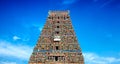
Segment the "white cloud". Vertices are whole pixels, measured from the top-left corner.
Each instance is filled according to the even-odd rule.
[[[19,40],[25,41],[29,41],[29,37],[24,38],[26,37],[22,38],[21,38],[17,36],[13,36],[13,39],[14,41]]]
[[[4,41],[0,41],[0,57],[1,55],[4,56],[8,56],[17,58],[25,60],[28,60],[30,55],[32,51],[32,47],[27,46],[23,45],[15,45],[11,44],[8,42]]]
[[[39,27],[39,29],[41,32],[43,28],[41,27]]]
[[[110,57],[106,57],[100,56],[94,53],[83,53],[85,60],[85,64],[113,64],[120,63],[120,58]]]
[[[31,26],[37,27],[39,31],[42,31],[43,27],[42,25],[38,24],[34,24]]]
[[[13,36],[13,40],[17,40],[21,39],[21,38],[17,36]]]
[[[1,64],[18,64],[15,62],[1,62]]]
[[[32,50],[33,48],[28,46],[22,45],[15,45],[11,44],[8,42],[4,41],[0,41],[0,56],[8,56],[18,58],[18,59],[29,60],[30,54],[31,56]],[[97,54],[93,53],[89,52],[91,53],[86,52],[88,53],[83,53],[85,61],[85,64],[115,64],[120,63],[120,58],[113,57],[109,57],[101,56]],[[0,64],[17,64],[14,62],[3,62],[1,63],[0,61]]]
[[[65,4],[66,5],[75,3],[77,0],[63,0],[63,4]]]

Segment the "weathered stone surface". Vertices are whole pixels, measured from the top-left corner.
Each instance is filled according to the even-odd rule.
[[[79,46],[78,41],[75,35],[75,33],[73,29],[69,14],[69,11],[49,11],[49,13],[46,24],[45,25],[40,36],[36,45],[34,48],[33,52],[29,60],[29,64],[84,64],[84,59],[82,54],[81,49]]]

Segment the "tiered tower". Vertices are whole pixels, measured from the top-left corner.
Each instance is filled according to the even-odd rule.
[[[75,34],[75,33],[72,26],[71,20],[69,15],[69,11],[49,11],[49,13],[46,24],[45,25],[40,36],[36,45],[34,48],[34,49],[29,61],[29,64],[84,64],[84,61],[83,56],[76,37]]]

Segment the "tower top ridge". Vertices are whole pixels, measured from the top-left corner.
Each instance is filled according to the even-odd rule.
[[[64,13],[69,14],[71,12],[68,10],[49,10],[48,14],[49,12],[49,14],[54,13]]]

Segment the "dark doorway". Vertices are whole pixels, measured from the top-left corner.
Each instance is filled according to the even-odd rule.
[[[58,56],[55,56],[55,61],[58,61]]]
[[[58,30],[56,33],[57,34],[59,34]]]
[[[56,22],[59,23],[59,21]]]
[[[59,26],[56,27],[59,28]]]
[[[56,50],[59,50],[59,48],[60,47],[56,46]]]

